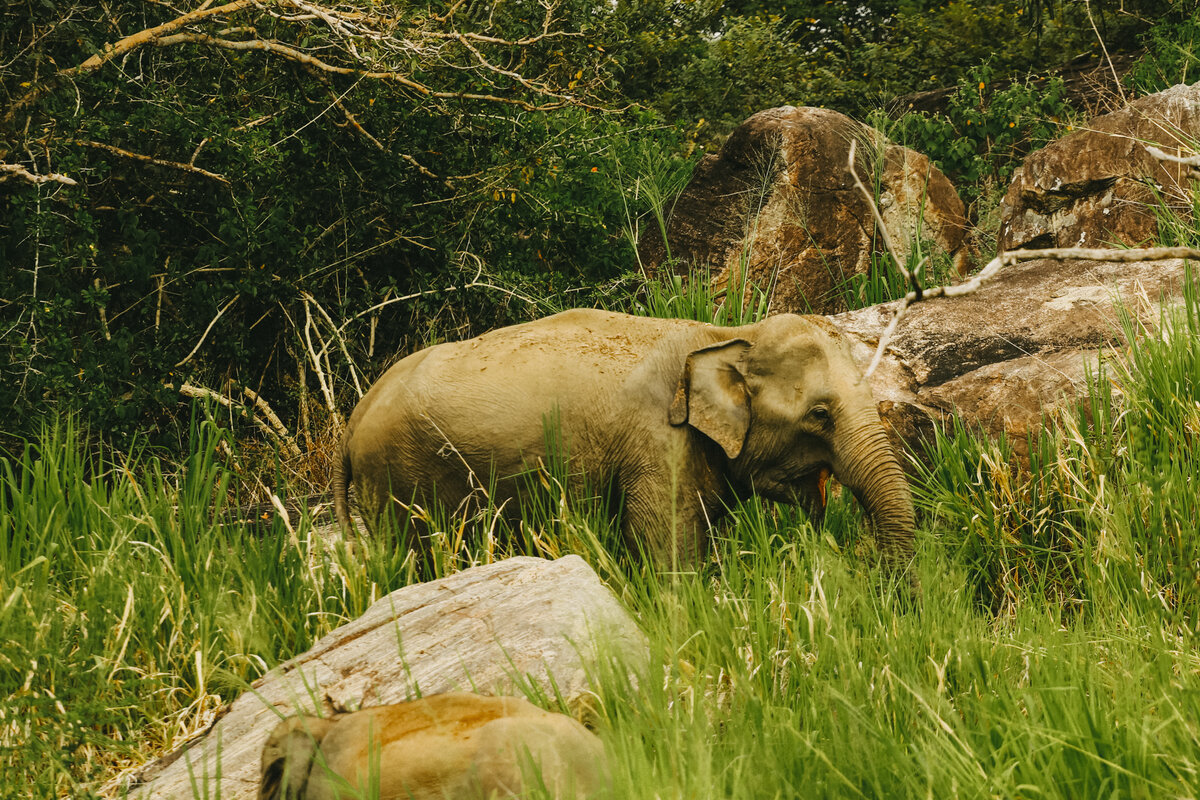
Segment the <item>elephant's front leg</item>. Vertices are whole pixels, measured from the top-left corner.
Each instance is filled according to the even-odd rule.
[[[690,482],[686,485],[666,480],[655,480],[653,476],[645,476],[642,480],[625,490],[622,530],[627,546],[634,552],[642,551],[653,563],[669,568],[694,569],[701,565],[707,553],[710,525],[724,514],[725,508],[719,497],[703,491]]]

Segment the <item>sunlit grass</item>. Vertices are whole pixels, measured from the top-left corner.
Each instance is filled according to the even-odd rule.
[[[876,564],[860,514],[849,498],[836,499],[819,531],[796,509],[754,502],[732,509],[730,522],[715,531],[710,559],[700,571],[658,573],[624,548],[596,491],[570,489],[561,464],[530,472],[540,492],[512,518],[487,505],[466,522],[430,511],[433,557],[420,567],[387,534],[324,538],[310,520],[237,522],[233,475],[216,453],[224,432],[207,422],[195,425],[187,459],[175,466],[144,452],[100,457],[68,422],[50,427],[22,453],[0,464],[0,794],[15,797],[83,796],[99,782],[169,749],[264,672],[397,587],[523,552],[550,557],[579,552],[633,612],[648,635],[652,657],[635,682],[617,671],[597,676],[598,731],[614,759],[617,797],[1186,797],[1200,788],[1200,602],[1197,480],[1200,469],[1200,312],[1190,289],[1185,308],[1152,330],[1127,329],[1140,341],[1106,363],[1086,410],[1057,419],[1030,446],[1026,467],[1005,441],[985,441],[961,426],[937,438],[914,485],[921,513],[917,560],[921,591],[914,601],[895,589]]]

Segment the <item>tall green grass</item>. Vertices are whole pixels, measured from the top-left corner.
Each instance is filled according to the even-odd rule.
[[[233,475],[215,456],[223,433],[208,423],[194,424],[189,457],[172,466],[143,452],[108,459],[82,445],[83,434],[69,420],[49,427],[17,457],[0,460],[0,796],[87,796],[85,784],[165,748],[200,725],[276,661],[309,646],[317,636],[355,615],[406,579],[403,559],[383,542],[366,543],[367,558],[352,557],[344,544],[326,544],[306,522],[292,535],[278,519],[265,525],[230,521]]]
[[[870,539],[851,500],[837,499],[819,531],[796,509],[755,502],[733,508],[730,523],[715,530],[711,558],[699,571],[659,573],[624,551],[596,492],[575,492],[558,464],[530,473],[543,492],[511,521],[487,507],[467,522],[431,515],[435,558],[419,570],[387,533],[344,542],[322,539],[310,520],[229,522],[235,478],[217,455],[224,431],[198,422],[185,461],[175,466],[145,452],[103,457],[82,446],[82,433],[63,421],[0,467],[0,794],[7,797],[84,796],[103,779],[166,750],[259,675],[399,585],[520,552],[548,555],[581,552],[636,615],[649,640],[650,660],[633,681],[616,670],[597,675],[597,728],[615,763],[615,798],[964,797],[1190,797],[1200,793],[1200,539],[1196,488],[1200,471],[1200,309],[1189,274],[1186,304],[1150,332],[1124,320],[1132,344],[1096,375],[1092,403],[1077,415],[1058,418],[1029,447],[1029,466],[1019,467],[1010,442],[983,440],[961,426],[938,438],[914,487],[923,520],[916,556],[922,591],[914,602],[891,590],[864,544]]]

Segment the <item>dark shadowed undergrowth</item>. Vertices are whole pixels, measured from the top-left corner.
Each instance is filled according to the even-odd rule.
[[[393,536],[360,536],[349,542],[321,535],[310,520],[227,523],[236,478],[217,454],[226,433],[209,423],[195,424],[187,460],[171,465],[146,453],[91,455],[70,422],[59,422],[0,468],[0,795],[18,797],[85,796],[102,781],[169,748],[262,673],[396,587],[516,553],[583,555],[638,617],[650,641],[651,660],[634,685],[615,672],[597,676],[598,729],[616,764],[615,797],[1186,797],[1200,787],[1200,658],[1195,647],[1200,604],[1197,479],[1200,471],[1200,309],[1191,292],[1185,309],[1103,368],[1090,407],[1054,422],[1031,447],[1031,467],[1018,469],[1008,443],[981,440],[960,426],[937,438],[914,485],[923,520],[917,555],[921,590],[914,602],[877,569],[858,508],[847,498],[836,499],[819,531],[794,509],[755,502],[737,508],[715,535],[711,558],[700,572],[653,572],[622,548],[597,500],[565,490],[561,466],[530,473],[543,490],[512,525],[487,508],[468,521],[432,518],[434,558],[420,570],[397,550]]]

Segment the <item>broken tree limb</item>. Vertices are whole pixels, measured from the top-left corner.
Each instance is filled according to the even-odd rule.
[[[228,186],[230,182],[226,177],[195,166],[191,163],[177,162],[158,158],[134,152],[108,144],[94,141],[68,139],[66,143],[102,150],[129,159],[200,175]]]
[[[877,367],[890,340],[909,306],[919,301],[933,298],[961,296],[975,291],[998,274],[1002,267],[1014,265],[1020,262],[1045,259],[1056,260],[1084,260],[1127,263],[1178,258],[1200,260],[1200,249],[1181,247],[1159,247],[1127,249],[1058,248],[1039,250],[1018,250],[999,254],[969,281],[926,289],[919,295],[915,292],[910,292],[904,297],[891,322],[881,337],[873,359],[864,374],[869,378]]]
[[[286,437],[286,428],[282,435],[245,405],[224,394],[205,387],[190,383],[184,383],[178,387],[178,391],[184,396],[193,398],[211,400],[226,408],[246,413],[252,423],[291,454],[300,456],[300,452],[290,437]],[[255,400],[265,406],[262,400],[254,395]]]
[[[913,289],[903,297],[891,321],[881,336],[874,355],[864,374],[869,379],[878,366],[889,343],[909,307],[914,303],[933,298],[961,296],[975,291],[998,274],[1002,268],[1024,261],[1045,259],[1058,260],[1085,260],[1127,263],[1168,259],[1200,259],[1200,249],[1185,247],[1158,247],[1125,249],[1109,248],[1055,248],[1001,252],[978,273],[966,282],[925,289],[920,286],[916,272],[910,272],[903,266],[883,225],[883,221],[870,192],[857,175],[854,158],[855,142],[851,141],[848,169],[856,187],[864,196],[872,210],[889,255]],[[1181,158],[1167,156],[1167,160],[1191,163]],[[1147,148],[1157,159],[1156,148]]]
[[[29,172],[26,168],[20,165],[3,163],[0,167],[0,183],[12,176],[20,178],[34,184],[53,182],[72,186],[77,185],[77,181],[65,175],[58,173],[37,174]]]
[[[1161,162],[1168,162],[1182,165],[1188,168],[1186,173],[1187,177],[1194,179],[1200,179],[1200,155],[1186,156],[1174,156],[1169,154],[1157,147],[1152,145],[1145,148],[1150,155]]]

